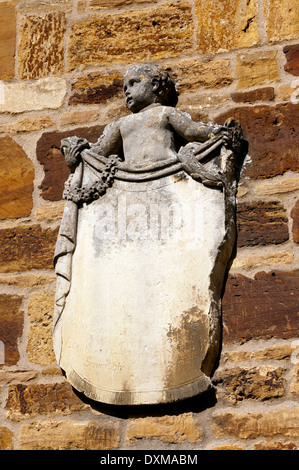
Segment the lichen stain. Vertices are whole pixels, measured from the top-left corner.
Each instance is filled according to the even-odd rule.
[[[176,327],[170,326],[167,334],[172,352],[172,359],[169,365],[169,372],[165,382],[165,388],[169,388],[178,387],[184,384],[190,383],[199,379],[202,374],[201,366],[206,354],[209,344],[209,321],[207,315],[199,307],[195,306],[183,312],[180,326]]]

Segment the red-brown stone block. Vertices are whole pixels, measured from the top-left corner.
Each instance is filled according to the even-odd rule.
[[[57,201],[61,199],[64,187],[64,183],[70,174],[70,171],[60,150],[61,140],[66,137],[73,136],[83,137],[94,143],[96,142],[102,133],[104,126],[95,126],[88,128],[78,128],[63,132],[49,132],[43,134],[37,143],[37,147],[36,151],[38,160],[44,167],[45,176],[40,186],[42,193],[42,197],[47,200],[53,201]]]
[[[72,94],[69,100],[69,104],[73,105],[83,103],[102,103],[114,97],[123,97],[123,76],[118,72],[112,72],[108,75],[104,75],[96,72],[77,78],[76,80],[72,85]]]
[[[288,45],[283,48],[283,51],[285,55],[286,59],[286,63],[284,66],[284,70],[289,73],[295,76],[299,76],[299,44],[294,44],[296,45]]]
[[[296,203],[291,212],[291,216],[293,220],[292,230],[293,234],[293,239],[295,243],[299,243],[299,198]]]
[[[262,338],[267,339],[272,337],[284,339],[298,337],[299,333],[299,313],[298,309],[299,287],[299,270],[290,272],[274,271],[268,273],[264,272],[257,273],[253,279],[240,275],[230,275],[227,280],[225,292],[223,298],[223,321],[224,323],[223,334],[225,342],[236,342]]]
[[[25,271],[33,269],[51,269],[53,266],[52,260],[53,258],[58,231],[49,229],[44,230],[38,225],[32,225],[28,226],[19,226],[14,228],[0,229],[0,272],[4,273],[8,272]]]
[[[216,121],[221,124],[231,116],[240,122],[244,131],[244,136],[249,144],[248,152],[252,159],[252,163],[247,165],[241,174],[253,178],[265,178],[280,175],[287,171],[299,171],[299,134],[298,130],[299,116],[299,104],[288,103],[284,103],[274,106],[262,105],[250,107],[245,106],[232,109],[218,117]]]
[[[251,246],[283,243],[289,239],[288,226],[288,219],[284,208],[281,203],[273,201],[274,202],[265,202],[239,203],[237,210],[237,223],[238,235],[237,242],[239,247],[246,246]]]
[[[24,313],[21,309],[22,297],[15,295],[0,294],[0,336],[1,346],[4,346],[4,359],[2,356],[0,361],[4,360],[4,365],[13,365],[17,363],[20,358],[18,347],[18,339],[22,336],[24,323]]]

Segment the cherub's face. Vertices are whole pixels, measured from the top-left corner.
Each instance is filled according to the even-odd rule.
[[[129,71],[125,77],[124,81],[124,85],[125,101],[127,108],[134,113],[138,112],[147,106],[157,101],[157,97],[154,91],[154,87],[151,78],[145,74],[144,75],[139,71]]]

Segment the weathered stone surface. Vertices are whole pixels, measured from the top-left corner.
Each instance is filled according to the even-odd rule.
[[[118,63],[142,60],[146,59],[150,56],[152,60],[167,57],[175,57],[182,53],[193,52],[193,21],[191,7],[188,2],[182,1],[178,3],[162,5],[158,8],[153,8],[126,12],[121,14],[106,14],[99,16],[93,16],[82,19],[73,24],[70,35],[68,50],[68,71],[73,70],[82,65],[105,65],[111,62]]]
[[[260,183],[254,190],[255,195],[260,197],[271,196],[277,194],[283,194],[299,190],[299,175],[293,177],[291,176],[281,179],[269,181],[264,183]]]
[[[75,422],[70,420],[62,421],[52,421],[34,422],[23,425],[20,432],[20,446],[21,450],[104,450],[117,448],[120,442],[119,429],[119,424],[111,420],[107,420],[100,422],[93,420],[86,422]]]
[[[231,95],[232,100],[237,103],[244,102],[268,101],[270,101],[274,100],[275,95],[274,88],[272,87],[266,87],[264,88],[260,88],[253,90],[241,92],[233,92]]]
[[[293,408],[291,409],[283,409],[271,411],[245,413],[228,412],[215,415],[213,420],[212,427],[215,437],[233,436],[245,439],[255,438],[260,436],[271,437],[278,435],[285,437],[299,437],[299,408]]]
[[[299,104],[288,103],[284,103],[273,106],[262,105],[250,107],[246,106],[232,109],[218,117],[215,121],[223,124],[228,117],[233,117],[239,121],[243,127],[245,139],[249,142],[249,154],[252,159],[252,163],[247,165],[243,171],[242,174],[251,178],[260,178],[271,177],[282,174],[288,170],[295,171],[299,171],[299,134],[298,130],[299,114]]]
[[[59,201],[59,202],[47,204],[39,207],[34,211],[34,215],[37,221],[47,220],[50,221],[59,220],[62,218],[65,202],[63,201]]]
[[[7,402],[5,407],[7,411],[8,418],[12,420],[17,420],[34,416],[41,414],[42,415],[54,414],[58,413],[67,414],[74,412],[83,410],[88,407],[77,397],[68,383],[64,382],[63,383],[47,384],[32,384],[28,385],[20,384],[9,386]]]
[[[27,348],[27,353],[29,361],[43,365],[55,362],[55,357],[52,344],[53,313],[54,307],[54,291],[44,291],[33,295],[30,299],[28,307],[29,321],[28,341]]]
[[[286,58],[286,63],[284,66],[284,70],[289,73],[295,76],[299,76],[299,44],[294,44],[296,45],[290,45],[286,46],[282,49],[285,54]]]
[[[278,398],[284,395],[286,379],[283,376],[284,369],[281,367],[277,368],[270,366],[261,366],[263,367],[243,368],[218,369],[213,379],[213,383],[217,386],[217,395],[226,401],[236,403],[246,399],[254,399],[262,401],[273,398]]]
[[[246,362],[251,360],[252,353],[249,351],[241,351],[238,350],[234,351],[227,351],[221,354],[221,365],[222,363],[224,364],[232,362]]]
[[[53,266],[53,258],[58,229],[54,230],[48,229],[42,230],[39,225],[34,225],[30,226],[22,226],[6,229],[0,229],[0,272],[7,273],[17,271],[25,271],[33,269],[51,269]]]
[[[286,211],[280,202],[256,202],[254,203],[242,203],[238,204],[237,213],[237,218],[238,238],[237,242],[239,247],[246,246],[251,246],[283,243],[289,239],[288,226],[288,219],[286,213]]]
[[[33,82],[21,82],[1,83],[0,93],[3,98],[0,102],[0,112],[18,113],[35,110],[56,109],[62,105],[64,97],[66,93],[66,86],[65,79],[56,77],[46,77]]]
[[[158,439],[163,442],[170,443],[182,443],[186,441],[193,443],[197,443],[200,439],[202,435],[202,429],[200,424],[196,421],[191,413],[187,413],[183,414],[169,416],[167,415],[159,417],[151,417],[141,418],[130,421],[127,428],[126,437],[127,441],[132,444],[138,439]]]
[[[297,201],[291,212],[291,216],[293,220],[292,228],[293,238],[293,239],[295,243],[299,243],[299,200],[297,200]]]
[[[19,77],[23,79],[32,79],[49,75],[54,75],[59,73],[63,70],[64,50],[64,35],[66,27],[66,22],[64,13],[58,12],[53,13],[49,13],[44,16],[27,16],[21,19],[20,31],[21,37],[18,54],[19,62]]]
[[[60,124],[61,126],[80,125],[85,125],[90,122],[97,121],[102,118],[100,111],[97,109],[88,109],[84,110],[78,110],[67,112],[62,115],[60,120]]]
[[[16,133],[32,132],[54,126],[56,125],[50,116],[42,116],[38,117],[36,116],[32,117],[30,116],[25,117],[27,118],[23,118],[16,121],[11,121],[4,123],[0,125],[0,133],[5,133],[7,134]]]
[[[12,1],[0,2],[0,79],[10,79],[14,77],[15,73],[15,62],[16,30],[16,7],[17,1],[16,0]]]
[[[61,199],[64,186],[64,183],[69,175],[70,171],[65,162],[65,159],[60,150],[61,142],[62,139],[69,136],[74,136],[83,137],[94,143],[99,138],[105,126],[94,126],[87,128],[78,128],[63,132],[52,132],[44,133],[38,141],[36,151],[38,161],[43,164],[44,168],[45,176],[40,186],[42,193],[42,197],[47,200],[53,201],[57,201]]]
[[[247,88],[279,80],[280,78],[277,60],[276,58],[277,52],[275,51],[260,51],[258,52],[242,54],[238,56],[236,64],[236,72],[238,80],[237,87],[238,89]]]
[[[33,205],[32,196],[35,172],[33,163],[27,156],[22,147],[9,137],[4,137],[0,139],[0,219],[25,217],[30,215]]]
[[[258,350],[253,353],[253,358],[258,361],[281,360],[286,359],[290,357],[294,350],[294,349],[291,344],[285,344],[283,345],[276,345],[272,347],[266,348],[262,350]]]
[[[0,370],[0,381],[1,383],[10,384],[18,384],[21,382],[26,382],[30,381],[34,379],[38,376],[39,372],[38,371],[30,370],[17,370],[10,372],[11,371]]]
[[[293,364],[295,359],[296,363],[294,366],[292,381],[291,380],[291,385],[290,389],[292,394],[296,396],[299,396],[299,366],[298,361],[299,357],[299,353],[298,348],[295,352],[294,350],[294,357],[292,357],[293,361],[292,360]]]
[[[52,283],[56,279],[55,274],[34,274],[20,273],[15,274],[8,274],[0,275],[0,284],[5,284],[11,286],[24,287],[28,287],[47,286]]]
[[[77,78],[75,82],[72,85],[72,93],[69,99],[69,104],[73,105],[83,103],[102,103],[114,97],[123,97],[123,75],[116,71],[109,73],[107,76],[96,72]]]
[[[1,426],[0,427],[0,450],[13,450],[13,432],[9,429],[7,427]]]
[[[297,337],[299,333],[298,318],[298,307],[299,271],[285,272],[279,271],[267,273],[261,272],[256,274],[253,280],[242,275],[234,276],[230,275],[227,282],[225,293],[223,299],[223,317],[224,327],[223,332],[225,342],[230,342],[273,337],[285,339]]]
[[[90,7],[93,9],[98,9],[116,7],[122,7],[126,5],[132,5],[136,4],[136,5],[144,3],[148,3],[148,0],[91,0],[90,3]],[[155,3],[159,0],[151,0],[151,3]]]
[[[69,12],[73,10],[73,0],[18,0],[18,6],[20,13],[31,13],[35,14],[39,13],[44,14],[48,12],[59,11]]]
[[[298,30],[299,18],[298,5],[297,0],[264,0],[263,5],[263,13],[265,20],[265,24],[266,34],[269,41],[285,40],[287,39],[298,38],[299,28]]]
[[[195,6],[198,25],[197,34],[198,52],[203,53],[212,53],[230,50],[245,47],[250,47],[259,43],[260,37],[258,29],[257,10],[257,4],[256,0],[247,1],[245,0],[227,0],[220,2],[216,2],[212,0],[205,1],[201,0],[195,0]]]
[[[234,259],[232,266],[233,269],[245,268],[246,269],[256,268],[262,266],[272,266],[274,265],[279,266],[292,263],[294,259],[294,255],[292,253],[285,251],[276,251],[278,252],[272,251],[274,252],[269,252],[264,254],[260,254],[246,256],[242,257],[238,257]]]
[[[226,59],[221,59],[204,62],[193,59],[186,59],[173,63],[175,64],[166,64],[167,69],[177,82],[177,88],[181,94],[186,91],[194,91],[201,87],[212,88],[219,88],[227,86],[231,84],[233,80],[233,78],[230,66],[230,60]]]
[[[295,443],[275,442],[264,442],[266,443],[262,443],[254,444],[253,449],[254,450],[272,450],[276,451],[287,450],[297,450],[299,449],[297,444]]]
[[[13,365],[17,363],[20,358],[18,347],[18,339],[22,336],[24,323],[24,313],[21,309],[21,305],[23,300],[23,297],[15,295],[0,294],[0,335],[1,345],[4,344],[4,359],[2,356],[0,361],[4,360],[5,365]]]

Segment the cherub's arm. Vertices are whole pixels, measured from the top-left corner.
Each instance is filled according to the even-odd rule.
[[[120,120],[107,125],[104,130],[103,133],[96,143],[89,146],[100,155],[107,157],[113,154],[118,154],[122,144],[122,140],[120,130]]]
[[[212,124],[208,125],[201,122],[197,122],[193,121],[190,115],[173,107],[169,113],[169,122],[173,128],[178,134],[184,138],[189,141],[198,141],[203,142],[209,139],[210,134],[216,135],[220,133],[226,129],[222,126]]]

